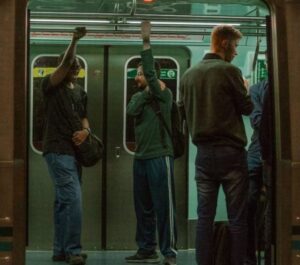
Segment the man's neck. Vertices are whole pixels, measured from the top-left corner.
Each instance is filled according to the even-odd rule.
[[[211,49],[211,51],[210,52],[218,55],[219,56],[224,60],[225,60],[225,54],[223,52],[215,50],[216,49]]]

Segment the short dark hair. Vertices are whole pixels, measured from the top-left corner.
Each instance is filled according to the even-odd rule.
[[[156,72],[157,78],[160,78],[160,73],[161,67],[158,61],[156,59],[154,62],[154,67]],[[138,67],[143,66],[141,61],[140,61],[137,66]]]

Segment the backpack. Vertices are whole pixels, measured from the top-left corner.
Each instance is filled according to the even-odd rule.
[[[179,110],[177,105],[175,101],[172,101],[171,116],[171,131],[170,131],[164,118],[161,113],[160,109],[159,104],[156,100],[153,100],[153,104],[150,104],[153,110],[166,130],[168,134],[171,139],[173,146],[174,159],[180,157],[184,154],[185,144],[185,136],[183,132],[183,125],[181,121]],[[163,143],[163,139],[161,139],[162,141]]]

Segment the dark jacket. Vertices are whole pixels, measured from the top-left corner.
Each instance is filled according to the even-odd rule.
[[[188,127],[194,144],[202,144],[209,143],[215,145],[227,145],[239,147],[244,147],[247,143],[247,139],[243,122],[242,115],[249,115],[253,109],[253,105],[250,98],[245,88],[241,72],[237,67],[223,60],[216,54],[207,54],[201,62],[187,70],[184,74],[181,80],[179,103],[186,117]]]
[[[250,93],[251,99],[254,105],[254,109],[250,115],[250,119],[252,130],[253,128],[253,133],[251,137],[251,142],[248,149],[248,155],[260,157],[261,155],[261,147],[259,139],[259,133],[261,126],[261,121],[263,108],[265,93],[268,86],[268,81],[264,80],[250,87]]]
[[[274,143],[274,123],[272,99],[272,95],[271,94],[272,92],[269,85],[266,88],[264,98],[262,113],[261,120],[261,124],[259,132],[259,139],[261,147],[261,151],[262,159],[266,161],[269,165],[272,165],[275,150],[274,149],[275,144]]]
[[[142,91],[133,95],[127,107],[127,114],[135,118],[135,139],[136,143],[135,158],[138,159],[149,159],[164,156],[173,156],[173,150],[171,141],[164,129],[164,143],[162,143],[161,132],[161,126],[159,119],[150,105],[154,97],[159,103],[161,112],[170,129],[171,122],[172,92],[167,88],[161,90],[154,67],[154,61],[151,49],[140,52],[141,56],[144,74],[149,86],[149,91]]]

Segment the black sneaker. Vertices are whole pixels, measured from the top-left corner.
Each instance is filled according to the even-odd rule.
[[[163,265],[176,265],[176,257],[170,257],[166,256],[164,260]]]
[[[137,252],[135,255],[127,257],[125,259],[127,263],[160,263],[160,259],[156,252],[153,252],[155,253],[149,255],[141,254]]]
[[[53,255],[52,257],[52,261],[55,262],[63,262],[67,259],[66,258],[65,254],[60,254],[58,255]]]
[[[86,261],[87,257],[87,254],[83,253],[82,253],[78,255],[71,255],[66,258],[66,262],[70,264],[71,265],[84,265]]]
[[[69,256],[67,256],[64,254],[60,254],[58,255],[53,255],[52,257],[52,261],[55,262],[67,262],[68,264],[69,260]],[[81,253],[80,255],[85,261],[87,258],[87,254],[83,253]]]

